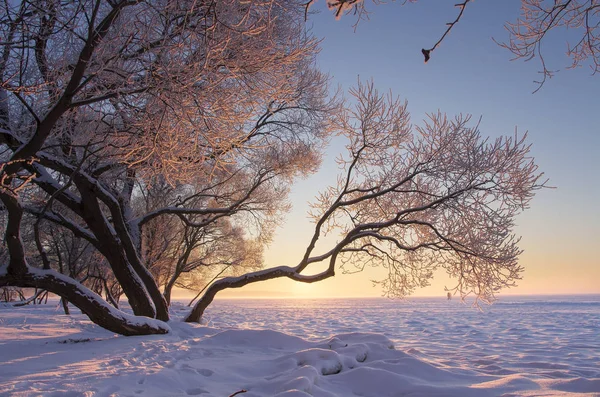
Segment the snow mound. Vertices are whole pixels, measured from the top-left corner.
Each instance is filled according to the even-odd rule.
[[[582,356],[582,365],[575,369],[544,360],[537,348],[529,348],[522,353],[521,367],[503,367],[502,352],[494,350],[465,366],[458,365],[450,359],[443,363],[430,361],[417,349],[407,349],[411,354],[395,349],[391,340],[382,334],[356,332],[342,333],[309,339],[269,330],[211,328],[174,320],[170,322],[172,333],[139,337],[121,337],[96,327],[81,315],[61,316],[52,305],[0,310],[0,396],[157,396],[228,396],[243,390],[240,397],[333,397],[360,396],[364,397],[431,396],[467,397],[508,396],[560,396],[583,395],[587,397],[600,397],[600,378],[597,366],[587,364],[588,350],[578,350],[573,353]],[[467,344],[481,343],[484,339],[474,339],[464,342],[461,333],[455,343],[445,346],[445,352],[455,358]],[[524,372],[533,367],[538,373]],[[303,323],[299,321],[294,327],[301,327]],[[589,357],[597,362],[597,355]],[[273,324],[279,319],[274,315]]]
[[[330,375],[340,373],[344,366],[342,362],[342,358],[336,351],[315,348],[301,351],[293,354],[292,356],[298,366],[305,366],[307,365],[315,368],[321,375]]]

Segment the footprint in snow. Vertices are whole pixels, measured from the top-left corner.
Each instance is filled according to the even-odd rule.
[[[185,364],[185,363],[179,366],[178,365],[178,370],[183,372],[192,373],[198,373],[198,371],[193,367],[188,364]]]
[[[213,375],[215,373],[212,370],[203,368],[204,369],[198,369],[197,372],[202,375],[208,377]]]
[[[189,395],[199,395],[205,393],[209,393],[209,392],[201,388],[194,388],[186,390],[186,394]]]

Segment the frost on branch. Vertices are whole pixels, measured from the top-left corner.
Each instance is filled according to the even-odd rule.
[[[345,271],[360,271],[369,266],[381,266],[387,270],[388,276],[380,281],[385,295],[402,297],[427,284],[437,268],[444,268],[457,282],[453,289],[463,296],[471,294],[484,301],[492,301],[497,290],[513,285],[520,277],[518,237],[513,232],[515,217],[527,207],[535,192],[544,186],[525,139],[525,134],[491,139],[482,137],[477,125],[470,128],[470,116],[461,116],[451,119],[440,113],[430,115],[422,126],[411,126],[406,104],[390,94],[380,95],[371,83],[360,83],[351,92],[355,100],[355,106],[338,113],[336,122],[337,132],[347,140],[346,153],[337,159],[341,170],[337,183],[321,193],[312,206],[311,216],[315,223],[314,233],[307,243],[305,253],[295,267],[281,266],[217,281],[209,287],[186,320],[197,321],[217,292],[227,288],[238,288],[251,283],[279,277],[310,283],[332,277],[339,268]],[[338,234],[338,242],[333,246],[317,249],[319,239],[327,233]],[[326,263],[326,269],[316,273],[312,265]]]
[[[514,284],[522,270],[517,261],[520,251],[517,244],[519,239],[513,232],[515,216],[527,207],[536,190],[543,186],[523,135],[493,139],[483,138],[477,127],[469,127],[470,117],[459,116],[452,120],[439,113],[430,115],[423,125],[411,129],[405,104],[387,95],[380,95],[371,84],[359,84],[353,93],[357,102],[356,109],[347,111],[338,120],[339,128],[349,141],[347,155],[338,160],[345,173],[336,186],[323,193],[313,209],[314,219],[325,227],[338,229],[344,237],[338,248],[341,266],[347,270],[360,270],[367,266],[382,266],[388,270],[388,278],[380,282],[387,296],[403,296],[418,287],[425,286],[435,270],[441,266],[458,281],[455,289],[463,295],[473,293],[485,300],[491,300],[497,290]]]
[[[339,20],[344,15],[353,12],[357,17],[357,21],[355,25],[355,28],[360,20],[368,18],[369,11],[366,8],[363,0],[326,0],[326,3],[329,10],[333,11],[335,18]],[[317,0],[309,0],[305,5],[305,20],[307,17],[310,6]],[[385,3],[387,0],[372,0],[372,3],[376,5]],[[415,0],[405,0],[408,1],[417,1]]]
[[[542,79],[536,82],[539,86],[536,91],[540,89],[546,80],[554,75],[554,71],[548,68],[542,50],[542,45],[552,29],[565,30],[570,30],[569,38],[574,36],[574,40],[567,39],[566,54],[571,60],[570,68],[576,68],[587,64],[594,75],[600,70],[600,4],[595,0],[569,0],[549,2],[538,0],[522,0],[520,17],[513,23],[507,23],[505,27],[509,34],[509,41],[499,44],[514,54],[515,58],[529,60],[538,57],[542,67],[541,73]]]
[[[8,218],[5,236],[7,270],[0,282],[15,286],[33,284],[32,270],[52,268],[70,276],[73,285],[64,285],[51,275],[42,280],[49,288],[66,298],[74,297],[76,278],[117,304],[119,294],[124,293],[136,315],[168,321],[168,299],[172,286],[192,283],[199,269],[209,269],[207,278],[239,273],[262,266],[262,247],[269,241],[282,214],[288,209],[287,195],[290,182],[315,171],[330,133],[329,118],[338,101],[329,95],[328,78],[314,66],[319,41],[305,30],[303,0],[253,2],[232,0],[214,2],[176,1],[32,1],[24,0],[0,4],[0,183],[0,216]],[[65,266],[66,251],[55,241],[70,241],[87,249],[74,270]],[[89,303],[86,295],[76,303],[87,307],[91,319],[103,318],[103,309]],[[113,315],[110,327],[122,330],[123,320]],[[156,326],[147,332],[163,332]]]
[[[545,59],[542,46],[553,33],[552,30],[562,31],[566,38],[554,46],[566,43],[565,51],[571,62],[568,68],[575,68],[588,65],[592,74],[596,74],[600,69],[600,4],[595,0],[558,0],[554,1],[534,0],[521,0],[520,14],[515,22],[506,22],[505,27],[508,33],[508,39],[504,41],[496,41],[499,45],[507,49],[518,59],[530,60],[537,57],[541,65],[541,79],[537,81],[538,87],[534,92],[538,91],[548,78],[552,77],[556,71],[550,68]],[[366,8],[364,0],[331,0],[326,2],[328,7],[338,20],[342,15],[352,13],[357,16],[355,27],[362,19],[366,19],[369,13]],[[464,0],[453,5],[459,9],[455,20],[446,23],[446,29],[435,44],[429,48],[422,48],[425,64],[430,60],[432,53],[444,40],[456,24],[460,21],[467,6],[472,0]],[[385,0],[371,0],[374,5],[385,3]],[[316,0],[311,0],[306,5],[306,12]],[[414,2],[418,0],[407,0],[402,3]],[[553,45],[547,42],[547,47]]]

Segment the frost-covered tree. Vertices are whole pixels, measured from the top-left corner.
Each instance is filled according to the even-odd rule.
[[[329,95],[326,76],[315,69],[314,58],[319,46],[304,28],[305,1],[168,1],[34,0],[4,3],[0,27],[0,198],[5,225],[4,262],[0,264],[0,286],[40,287],[66,298],[101,326],[125,336],[168,332],[168,304],[159,287],[191,282],[186,277],[197,263],[216,263],[220,268],[186,320],[196,322],[219,291],[282,276],[301,282],[314,282],[333,276],[337,266],[379,265],[388,268],[389,278],[383,283],[385,294],[402,296],[428,280],[439,265],[458,279],[457,290],[464,294],[472,292],[484,300],[519,277],[517,238],[512,233],[513,221],[541,185],[523,137],[486,140],[462,117],[452,121],[435,114],[422,128],[411,129],[404,103],[378,94],[370,83],[355,89],[356,108],[343,109]],[[296,267],[270,268],[220,279],[221,269],[259,266],[261,250],[288,207],[286,199],[291,182],[318,169],[322,147],[333,131],[347,138],[349,152],[339,160],[343,170],[337,184],[321,194],[314,206],[315,231]],[[24,232],[37,224],[53,227],[89,244],[101,258],[97,279],[113,279],[130,303],[134,316],[121,312],[79,282],[44,265],[45,243],[23,242]],[[317,241],[327,232],[339,232],[339,242],[317,253]],[[174,191],[152,202],[143,200],[159,183]],[[317,263],[327,262],[327,270],[309,274]],[[167,239],[168,252],[158,255],[162,237]],[[181,233],[164,228],[176,224]],[[39,256],[27,251],[35,245]]]
[[[427,285],[435,270],[441,267],[458,282],[454,290],[462,295],[473,294],[479,299],[491,301],[495,292],[514,283],[520,276],[518,237],[513,234],[515,216],[527,207],[536,190],[544,185],[532,159],[524,136],[503,137],[493,140],[482,137],[477,127],[468,127],[469,117],[460,116],[452,120],[441,114],[434,114],[420,127],[411,127],[405,103],[389,95],[380,95],[371,83],[359,84],[352,92],[356,105],[337,114],[337,130],[347,141],[347,153],[337,159],[342,171],[336,184],[320,194],[313,206],[311,215],[315,223],[314,233],[296,266],[281,266],[216,281],[207,289],[186,320],[198,321],[217,293],[222,290],[264,280],[285,277],[300,282],[312,283],[335,276],[336,269],[352,267],[360,270],[367,266],[383,266],[389,275],[382,283],[384,293],[389,296],[404,296],[416,288]],[[335,245],[317,250],[317,243],[325,233],[339,233],[339,240]],[[313,269],[322,269],[325,262],[327,269],[314,273]]]
[[[144,225],[141,236],[141,251],[144,265],[148,268],[163,291],[166,301],[170,304],[173,288],[178,287],[197,292],[203,284],[217,275],[222,276],[237,274],[245,271],[256,270],[262,266],[262,253],[264,244],[270,241],[275,222],[279,217],[273,217],[262,222],[256,222],[252,225],[240,224],[238,217],[222,217],[201,227],[196,227],[205,220],[203,215],[190,214],[184,217],[170,214],[151,220]],[[140,190],[133,203],[134,211],[147,213],[157,209],[164,208],[186,194],[189,187],[184,186],[174,187],[163,181],[154,180],[152,185]],[[191,204],[192,208],[205,208],[210,206],[211,197],[195,197]],[[245,229],[252,229],[261,233],[257,236],[249,236]]]
[[[539,0],[522,0],[520,16],[517,21],[507,23],[505,27],[509,34],[509,41],[500,44],[512,53],[516,59],[530,60],[537,57],[542,65],[542,80],[538,82],[541,87],[548,77],[552,77],[554,72],[549,68],[544,59],[542,45],[547,35],[553,30],[570,31],[565,41],[566,45],[565,52],[572,62],[567,68],[574,68],[588,65],[593,75],[600,71],[600,3],[596,0],[558,0],[551,2]]]
[[[267,234],[272,224],[287,207],[287,187],[294,178],[314,171],[319,164],[320,150],[329,133],[327,118],[331,109],[326,77],[313,67],[318,43],[305,29],[302,1],[177,1],[25,0],[3,3],[0,19],[0,197],[6,215],[5,244],[9,259],[0,266],[0,285],[44,288],[69,300],[99,325],[124,335],[168,332],[164,321],[169,319],[167,304],[153,275],[144,264],[142,232],[154,220],[175,216],[191,228],[207,228],[227,217],[232,225],[246,225],[245,239]],[[90,243],[105,259],[137,318],[117,311],[74,279],[45,268],[27,255],[22,238],[24,212]],[[173,186],[185,186],[184,193],[150,211],[136,211],[131,202],[157,178]]]

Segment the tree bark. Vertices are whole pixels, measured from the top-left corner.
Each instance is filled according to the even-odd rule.
[[[169,321],[168,305],[153,277],[150,273],[142,264],[124,218],[122,207],[115,198],[110,196],[98,186],[83,175],[76,175],[74,179],[82,198],[84,217],[88,225],[102,245],[108,246],[107,250],[99,249],[107,259],[117,279],[121,285],[125,294],[128,298],[135,314],[153,317],[163,321]],[[114,228],[110,227],[101,210],[98,198],[108,207],[113,219]]]
[[[200,322],[206,308],[211,304],[215,297],[218,292],[222,290],[227,288],[227,286],[213,288],[211,288],[217,284],[213,284],[213,286],[209,287],[205,294],[198,301],[194,306],[194,307],[185,319],[185,322]]]
[[[115,276],[119,282],[133,310],[134,314],[154,318],[156,315],[156,309],[153,303],[149,298],[145,285],[138,275],[132,267],[122,251],[121,244],[117,241],[114,230],[108,223],[102,212],[97,198],[92,188],[83,177],[75,176],[74,179],[76,185],[81,194],[83,218],[90,229],[98,239],[98,249],[108,261]]]
[[[149,318],[133,316],[114,309],[108,305],[95,293],[71,279],[52,270],[29,269],[26,273],[19,275],[0,272],[0,287],[7,286],[16,286],[26,288],[42,288],[58,295],[67,300],[78,308],[89,317],[92,322],[110,331],[127,336],[157,334],[164,334],[169,332],[169,327],[164,322]]]
[[[171,297],[172,289],[176,280],[173,276],[167,283],[165,286],[163,294],[166,302],[170,307],[171,301]]]
[[[129,263],[131,263],[134,270],[141,279],[153,302],[155,307],[156,313],[155,317],[159,320],[164,321],[169,321],[169,313],[168,311],[169,303],[161,293],[159,288],[150,272],[144,267],[138,259],[137,259]]]
[[[0,287],[11,286],[30,288],[40,288],[54,293],[71,302],[89,317],[91,321],[108,330],[124,335],[136,335],[163,334],[169,332],[169,327],[164,322],[148,318],[132,316],[114,309],[104,302],[101,297],[72,279],[52,270],[35,269],[28,266],[25,258],[23,244],[20,233],[20,225],[23,213],[23,209],[18,201],[18,198],[7,189],[0,189],[0,198],[8,211],[8,221],[6,227],[5,239],[10,258],[8,265],[0,267]]]
[[[335,275],[334,267],[336,254],[334,254],[329,267],[324,271],[314,275],[304,276],[297,273],[298,267],[294,268],[293,267],[283,266],[262,270],[237,277],[229,277],[221,279],[210,286],[196,304],[184,321],[187,322],[199,322],[204,312],[214,299],[217,293],[225,289],[232,288],[239,288],[251,283],[263,281],[282,277],[286,277],[296,281],[308,283],[316,282],[326,279]]]

